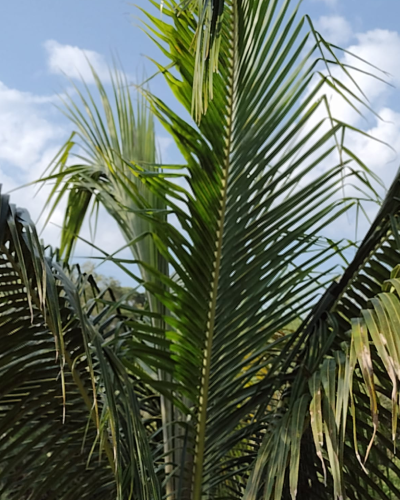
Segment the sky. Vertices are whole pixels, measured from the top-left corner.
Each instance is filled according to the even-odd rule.
[[[89,59],[106,84],[108,79],[108,68],[113,56],[118,57],[130,81],[134,82],[138,75],[153,73],[154,67],[148,58],[161,60],[159,52],[140,28],[140,11],[131,3],[120,0],[17,0],[4,3],[0,18],[0,181],[3,193],[39,178],[71,131],[71,126],[57,107],[60,95],[83,75],[89,86],[93,84],[86,57]],[[338,115],[392,146],[392,150],[379,143],[360,137],[354,139],[353,148],[368,158],[368,166],[381,177],[388,187],[400,164],[400,24],[400,0],[304,0],[301,9],[303,13],[309,14],[318,30],[329,40],[364,58],[391,74],[386,78],[395,88],[364,76],[359,78],[373,108],[382,119],[370,115],[363,121],[340,102],[335,103]],[[35,196],[36,188],[30,187],[12,192],[12,202],[29,210],[34,221],[39,216],[47,195],[46,188]],[[95,243],[111,253],[125,244],[114,223],[103,214],[101,227]],[[180,162],[179,154],[165,131],[158,126],[157,136],[163,162]],[[62,211],[58,210],[42,235],[46,243],[56,246],[59,242],[59,225],[62,221]],[[172,101],[163,79],[153,79],[150,89],[161,98]],[[104,264],[101,272],[114,275],[127,285],[123,274]],[[93,249],[80,244],[76,252],[82,259],[93,254]],[[353,229],[352,221],[347,221],[345,228],[337,226],[336,230],[348,236]],[[149,0],[137,0],[136,5],[145,8],[150,6]],[[350,62],[349,56],[343,56],[345,61]]]

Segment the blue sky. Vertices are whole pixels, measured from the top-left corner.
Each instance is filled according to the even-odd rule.
[[[0,180],[5,191],[37,178],[42,172],[70,132],[69,125],[55,107],[58,101],[57,94],[69,85],[62,70],[75,80],[79,73],[90,78],[83,50],[101,75],[107,79],[107,66],[113,54],[117,54],[127,74],[133,77],[145,69],[151,75],[152,67],[144,55],[160,59],[159,52],[139,28],[138,12],[134,5],[120,0],[16,0],[3,7],[0,18]],[[396,89],[362,78],[362,83],[374,108],[386,121],[380,121],[373,118],[362,124],[337,102],[338,113],[390,144],[396,152],[400,152],[400,0],[303,0],[302,11],[309,13],[318,29],[329,39],[367,59],[392,75],[390,79]],[[370,166],[389,184],[400,163],[400,157],[377,143],[372,144],[359,139],[353,146],[367,155]],[[46,192],[33,199],[34,188],[14,192],[12,200],[18,205],[28,208],[35,220],[42,207]],[[113,223],[105,218],[97,243],[109,251],[115,250],[117,244],[124,244]],[[164,131],[158,129],[158,137],[164,160],[170,162],[179,159],[174,146]],[[59,231],[56,226],[49,226],[44,233],[45,241],[57,246]],[[152,91],[163,98],[167,98],[168,91],[160,78],[152,82]],[[142,7],[151,5],[148,0],[137,0],[136,4]],[[54,221],[60,224],[62,213],[55,213]],[[78,253],[88,255],[91,250],[80,247]],[[109,273],[111,268],[104,267],[104,272]]]

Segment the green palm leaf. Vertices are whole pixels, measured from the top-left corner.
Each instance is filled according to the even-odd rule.
[[[147,174],[142,176],[143,182],[173,208],[184,231],[180,233],[167,222],[158,223],[159,248],[179,278],[176,282],[165,277],[165,284],[171,292],[167,297],[154,282],[146,285],[171,312],[165,320],[174,330],[172,349],[176,364],[174,378],[182,384],[181,393],[190,399],[195,423],[192,429],[189,453],[194,463],[194,476],[189,497],[198,500],[207,494],[215,498],[242,497],[248,471],[255,455],[258,439],[276,418],[277,402],[303,346],[304,338],[300,332],[276,341],[275,334],[293,320],[307,313],[326,282],[323,266],[335,253],[333,245],[312,253],[321,230],[349,207],[338,195],[342,181],[352,170],[345,168],[355,157],[347,153],[341,141],[346,125],[333,119],[330,112],[319,122],[316,111],[327,105],[326,99],[319,97],[325,78],[306,94],[315,73],[318,45],[303,55],[309,36],[303,30],[306,21],[289,12],[290,2],[277,2],[229,1],[225,4],[221,35],[220,56],[224,63],[214,78],[214,97],[198,127],[191,126],[156,97],[148,94],[156,115],[174,137],[187,162],[186,193],[164,178],[162,185]],[[168,22],[149,15],[149,35],[158,42],[180,75],[158,65],[176,97],[190,113],[196,66],[187,45],[197,28],[195,19],[189,13],[177,15],[175,2],[164,2],[163,12]],[[290,443],[289,435],[299,436],[306,399],[295,405],[294,416],[287,419],[278,442]],[[279,452],[274,476],[279,482],[275,491],[275,499],[284,486],[284,470],[290,447],[276,445]],[[319,167],[337,147],[340,163],[320,173]],[[247,453],[239,464],[232,451],[247,448]],[[254,375],[267,366],[267,375],[260,380]],[[291,490],[295,490],[296,474],[291,475]]]
[[[398,483],[400,464],[393,453],[398,420],[397,391],[398,387],[396,333],[396,298],[392,295],[397,283],[397,264],[400,258],[400,248],[398,244],[398,220],[400,209],[398,200],[399,180],[397,176],[382,205],[381,209],[353,259],[338,282],[333,284],[315,306],[313,312],[297,333],[303,346],[293,365],[295,376],[290,376],[290,400],[286,406],[286,412],[275,428],[276,435],[263,443],[267,451],[260,451],[248,496],[259,489],[265,480],[262,475],[266,467],[272,467],[266,460],[277,441],[277,433],[286,429],[290,420],[296,418],[295,406],[300,398],[311,397],[309,415],[303,414],[303,432],[300,438],[287,443],[286,455],[299,458],[303,470],[319,470],[320,474],[301,492],[313,498],[320,498],[318,483],[324,480],[328,466],[334,490],[334,498],[390,498],[399,494]],[[293,476],[298,470],[298,465],[284,460],[276,476],[284,477],[287,466]],[[305,440],[311,429],[315,449],[305,453]],[[271,491],[276,488],[275,477],[268,476]],[[377,295],[381,287],[385,290],[392,290],[392,294]],[[374,309],[368,308],[369,298]]]
[[[159,498],[159,483],[155,476],[145,428],[142,422],[141,411],[151,412],[151,405],[139,405],[138,400],[148,397],[145,386],[142,393],[135,391],[133,382],[107,338],[114,339],[121,327],[121,321],[106,308],[97,317],[89,318],[80,305],[80,284],[72,282],[55,258],[46,257],[28,213],[9,204],[7,196],[1,196],[0,245],[0,427],[1,431],[0,444],[0,496],[6,494],[8,498],[29,499],[58,498],[109,498],[119,492],[118,498],[128,498],[126,491],[138,498]]]

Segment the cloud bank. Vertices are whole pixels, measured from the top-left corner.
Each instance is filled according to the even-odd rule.
[[[109,69],[104,56],[95,51],[83,49],[76,46],[68,45],[63,45],[54,40],[48,40],[44,43],[44,47],[47,53],[47,65],[50,73],[64,75],[72,79],[84,80],[87,84],[91,84],[95,83],[90,65],[92,66],[104,84],[108,83],[110,79]]]

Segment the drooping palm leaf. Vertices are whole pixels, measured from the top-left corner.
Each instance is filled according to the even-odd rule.
[[[213,73],[218,72],[220,37],[221,33],[222,19],[224,8],[224,0],[184,0],[179,8],[191,10],[197,15],[197,29],[192,44],[195,48],[194,52],[195,62],[195,69],[193,85],[192,102],[192,113],[198,123],[201,119],[202,115],[206,112],[209,100],[213,99]]]
[[[393,498],[399,495],[400,464],[394,453],[398,413],[398,373],[396,362],[397,342],[395,313],[397,300],[392,294],[379,294],[380,289],[391,290],[397,285],[397,266],[400,261],[400,250],[398,232],[398,220],[400,216],[399,191],[399,176],[396,177],[376,218],[352,261],[338,282],[331,285],[297,333],[303,348],[293,362],[293,373],[288,380],[290,387],[290,394],[283,417],[277,421],[269,440],[265,439],[246,498],[253,498],[252,494],[267,483],[270,492],[278,491],[277,496],[290,490],[295,499],[296,482],[277,485],[278,477],[285,477],[287,469],[294,478],[298,472],[298,458],[309,483],[301,493],[312,498],[321,498],[320,487],[328,471],[333,481],[334,498],[348,497],[358,499]],[[295,439],[289,435],[286,440],[285,459],[278,464],[271,455],[275,446],[279,443],[278,435],[285,432],[295,419],[300,419],[302,431]],[[310,402],[309,411],[300,413],[296,406],[304,397]],[[314,445],[305,452],[305,436],[312,430]],[[276,474],[263,475],[274,463]],[[318,476],[311,473],[319,469]]]
[[[350,445],[354,443],[355,449],[350,457],[348,452],[340,460],[345,466],[344,484],[349,493],[363,486],[362,498],[376,498],[375,484],[381,483],[382,498],[388,498],[399,495],[399,480],[400,464],[393,454],[395,445],[394,438],[396,434],[398,411],[395,401],[397,392],[398,371],[392,366],[393,360],[384,353],[387,346],[393,350],[391,338],[396,342],[396,334],[391,334],[389,328],[393,328],[393,321],[389,316],[387,328],[381,323],[377,323],[379,329],[374,329],[374,313],[370,312],[371,306],[378,308],[381,314],[387,315],[385,301],[388,296],[389,302],[397,300],[391,295],[379,294],[381,288],[386,291],[391,274],[396,277],[396,271],[392,271],[400,261],[400,250],[398,232],[398,219],[400,215],[400,206],[398,201],[399,179],[397,175],[378,215],[359,250],[352,264],[346,271],[333,294],[334,300],[327,311],[332,317],[337,318],[337,326],[336,337],[330,349],[330,354],[340,349],[343,341],[347,342],[348,363],[352,365],[358,360],[359,369],[354,373],[353,402],[352,410],[354,421],[347,415],[350,420],[347,425],[345,438]],[[352,329],[353,345],[350,346],[347,332]],[[368,454],[371,454],[365,464],[368,476],[360,462],[364,462]],[[375,431],[377,433],[374,446],[370,449]],[[357,435],[358,447],[353,440],[353,435]],[[370,332],[370,341],[367,335],[367,327]],[[341,425],[345,426],[346,414]],[[359,456],[359,461],[355,460],[355,455]],[[371,376],[370,369],[376,374]],[[380,423],[377,428],[378,415]],[[390,468],[393,472],[388,474]]]
[[[140,272],[137,281],[159,281],[159,277],[147,270],[156,268],[161,275],[169,273],[166,262],[153,241],[154,225],[150,219],[166,220],[165,202],[151,192],[138,178],[145,167],[148,175],[163,175],[156,161],[156,142],[154,128],[154,120],[147,103],[141,94],[137,94],[136,107],[132,97],[132,90],[125,76],[119,71],[114,71],[112,78],[111,98],[92,67],[93,76],[97,85],[98,96],[93,95],[86,85],[84,94],[75,86],[78,99],[70,98],[64,100],[63,110],[75,128],[74,135],[64,145],[54,163],[41,181],[54,181],[54,186],[47,202],[51,207],[48,219],[62,199],[68,193],[67,205],[61,239],[61,253],[68,260],[82,228],[83,221],[92,213],[96,227],[99,207],[105,209],[119,227],[133,256],[133,262],[139,264]],[[165,387],[170,386],[169,365],[169,351],[164,356],[160,351],[160,345],[165,351],[165,326],[162,319],[164,308],[154,295],[147,294],[150,312],[159,316],[152,316],[153,328],[152,333],[156,338],[158,359],[151,355],[152,347],[135,346],[142,360],[154,372],[153,383],[163,383]],[[171,405],[161,396],[163,420],[169,422],[173,419]],[[169,424],[163,427],[165,446],[165,457],[168,462]],[[126,162],[136,162],[136,170],[129,167]],[[101,105],[96,102],[99,96]]]
[[[150,413],[145,402],[139,407],[138,399],[146,401],[146,392],[141,396],[117,355],[112,344],[104,339],[115,338],[121,328],[121,322],[104,308],[98,317],[89,318],[80,305],[79,286],[71,281],[56,259],[46,257],[28,213],[9,204],[8,197],[1,195],[0,200],[0,345],[0,477],[1,495],[6,494],[8,498],[29,499],[106,498],[113,496],[127,499],[131,493],[137,498],[159,498],[159,483],[155,477],[145,429],[142,422],[141,410]]]

